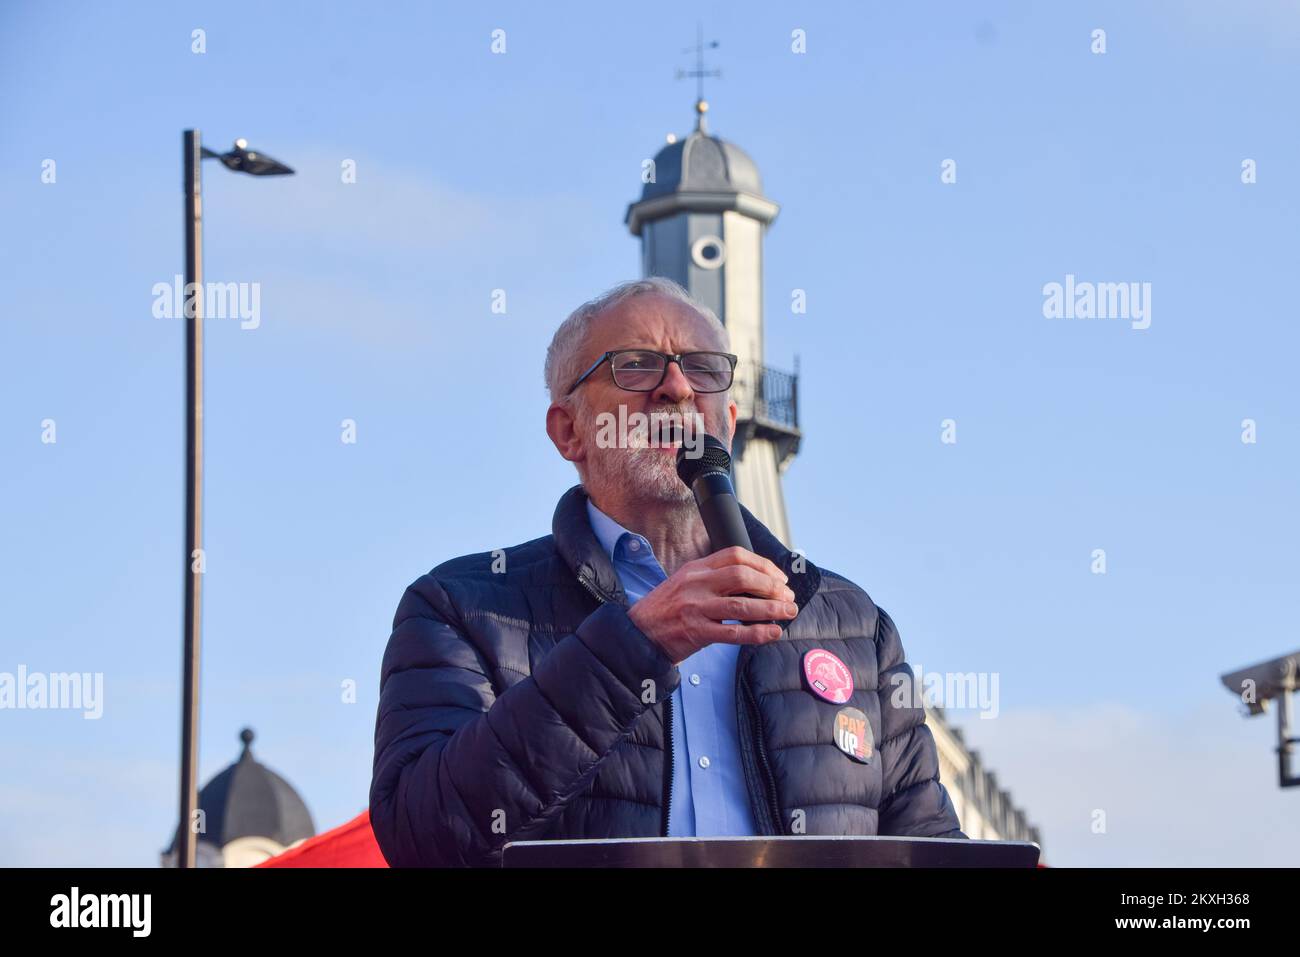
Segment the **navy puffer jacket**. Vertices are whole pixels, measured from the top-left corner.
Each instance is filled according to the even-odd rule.
[[[553,517],[553,534],[505,550],[464,556],[441,564],[408,587],[398,607],[382,664],[369,817],[379,846],[392,866],[499,865],[502,845],[515,840],[640,837],[665,835],[671,763],[666,752],[667,703],[679,682],[678,668],[628,619],[627,600],[611,562],[591,528],[581,485],[564,494]],[[800,612],[776,642],[742,648],[736,665],[741,756],[757,826],[762,834],[965,836],[939,774],[936,747],[921,708],[894,691],[891,676],[910,672],[894,623],[859,586],[788,551],[748,510],[741,508],[755,550],[787,573]],[[827,649],[850,668],[855,689],[847,704],[867,714],[875,749],[866,764],[852,759],[833,744],[833,724],[839,708],[804,689],[801,658],[813,648]]]

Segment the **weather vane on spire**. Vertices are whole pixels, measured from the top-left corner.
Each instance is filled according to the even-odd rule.
[[[720,43],[716,40],[709,41],[707,45],[703,39],[702,23],[697,21],[697,45],[683,49],[684,53],[696,52],[696,69],[692,71],[678,70],[676,79],[691,77],[697,79],[697,100],[696,104],[697,118],[696,129],[700,132],[707,132],[704,115],[708,109],[708,105],[704,98],[703,82],[705,77],[721,77],[721,70],[705,70],[704,61],[704,49],[717,49]]]

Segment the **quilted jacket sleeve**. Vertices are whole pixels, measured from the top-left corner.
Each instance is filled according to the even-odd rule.
[[[465,632],[443,586],[428,574],[407,589],[399,605],[382,664],[369,814],[378,844],[391,866],[487,866],[499,864],[501,846],[510,841],[538,838],[575,795],[582,792],[599,767],[653,702],[644,701],[647,680],[654,682],[655,697],[672,693],[679,680],[678,670],[630,620],[623,605],[604,604],[585,619],[575,633],[560,639],[529,676],[497,696],[489,679],[489,667]]]
[[[877,644],[880,673],[881,743],[878,748],[883,765],[884,783],[878,833],[884,835],[954,838],[965,838],[949,794],[940,782],[937,748],[932,734],[925,722],[924,708],[914,691],[914,674],[905,660],[902,644],[894,623],[884,610],[878,607]]]

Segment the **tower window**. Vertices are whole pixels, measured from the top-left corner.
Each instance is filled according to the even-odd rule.
[[[720,237],[710,235],[698,238],[692,245],[691,250],[692,260],[698,267],[706,269],[717,269],[725,262],[726,254],[726,248]]]

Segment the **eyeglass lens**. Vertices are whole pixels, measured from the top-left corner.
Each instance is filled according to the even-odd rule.
[[[621,388],[633,391],[648,391],[656,387],[663,378],[666,365],[666,358],[656,352],[621,352],[611,359],[616,384]],[[712,392],[723,391],[731,385],[732,368],[726,356],[708,353],[688,353],[683,355],[681,362],[682,371],[692,388],[700,392]]]

